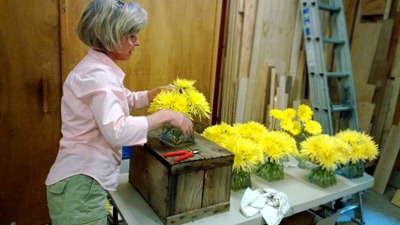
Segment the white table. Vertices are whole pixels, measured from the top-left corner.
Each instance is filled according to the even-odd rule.
[[[347,196],[352,195],[372,187],[374,183],[374,178],[365,173],[363,177],[350,180],[337,174],[337,185],[324,189],[310,183],[306,180],[310,169],[289,168],[285,168],[285,179],[278,181],[268,182],[252,173],[252,190],[256,189],[266,187],[280,191],[285,193],[288,197],[291,208],[285,216],[289,216],[300,212],[314,208]],[[110,193],[111,198],[127,225],[153,225],[151,224],[163,225],[163,223],[143,198],[129,182],[128,177],[128,173],[120,174],[119,185],[116,191]],[[214,224],[223,225],[245,225],[260,225],[265,223],[260,213],[252,217],[247,218],[242,215],[239,209],[244,190],[235,192],[231,191],[230,204],[230,210],[226,212],[218,214],[188,223],[186,225],[216,225]]]

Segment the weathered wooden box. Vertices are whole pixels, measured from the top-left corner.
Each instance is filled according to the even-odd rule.
[[[230,206],[230,191],[232,168],[234,158],[233,154],[220,146],[210,141],[199,134],[195,134],[195,144],[184,147],[176,148],[169,147],[161,143],[159,139],[160,132],[156,131],[150,133],[148,139],[148,143],[143,146],[136,146],[131,148],[130,166],[129,173],[129,181],[133,185],[149,204],[165,224],[180,224],[192,221],[219,213],[228,211]],[[162,154],[181,149],[199,149],[200,153],[190,158],[174,164],[175,157],[164,158]]]

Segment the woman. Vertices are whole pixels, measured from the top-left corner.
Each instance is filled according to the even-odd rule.
[[[92,0],[84,11],[78,25],[77,32],[79,37],[90,49],[88,53],[82,60],[70,73],[66,79],[63,88],[63,96],[61,102],[62,126],[62,134],[59,151],[55,162],[51,168],[46,180],[48,205],[52,224],[107,224],[105,203],[106,199],[106,190],[115,190],[118,180],[122,146],[139,145],[146,143],[148,131],[161,127],[167,123],[178,128],[187,136],[192,133],[192,121],[183,114],[167,110],[163,110],[147,116],[130,117],[130,111],[148,106],[158,92],[170,86],[159,87],[148,91],[132,92],[123,87],[124,72],[117,66],[116,61],[129,59],[135,47],[140,44],[136,34],[143,29],[147,21],[147,12],[135,2],[124,3],[116,0]]]

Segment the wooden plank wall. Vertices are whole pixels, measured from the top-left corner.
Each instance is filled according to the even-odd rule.
[[[229,123],[252,121],[262,122],[271,129],[274,125],[267,113],[269,109],[293,107],[309,101],[308,96],[305,60],[298,0],[272,1],[255,0],[243,1],[230,1],[227,30],[228,28],[227,42],[223,67],[221,114],[220,120]],[[360,127],[362,131],[371,134],[382,150],[393,124],[397,125],[400,115],[399,93],[400,69],[400,47],[398,40],[400,23],[399,0],[345,0],[345,8],[348,33],[352,59]]]

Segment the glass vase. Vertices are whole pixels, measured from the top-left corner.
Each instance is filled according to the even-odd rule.
[[[351,162],[347,163],[349,164],[343,165],[336,171],[337,173],[338,174],[350,179],[359,178],[357,177],[362,177],[364,173],[364,163],[361,161],[355,163]]]
[[[319,166],[315,167],[316,168],[311,169],[310,173],[308,177],[308,181],[319,186],[323,188],[326,188],[337,184],[336,175],[335,171],[331,170],[325,169]]]
[[[297,164],[298,168],[302,168],[303,169],[307,168],[307,163],[306,159],[305,159],[301,157],[297,157],[298,165]]]
[[[194,136],[192,132],[191,136],[185,137],[180,130],[170,125],[165,125],[162,130],[162,132],[160,136],[160,141],[165,144],[172,147],[180,147],[194,144],[195,142]]]
[[[266,162],[257,168],[256,174],[266,180],[270,182],[278,180],[284,179],[284,172],[282,163],[276,162],[266,161]]]
[[[251,177],[250,172],[247,172],[242,170],[238,171],[239,170],[234,170],[232,171],[231,184],[231,190],[236,191],[250,187],[251,187]]]
[[[301,133],[297,136],[295,138],[297,148],[300,154],[301,148],[301,142],[302,142],[307,139],[306,138],[305,134],[303,132]],[[304,158],[299,156],[297,157],[296,158],[298,162],[298,168],[307,168],[307,164],[306,161],[308,161]]]

